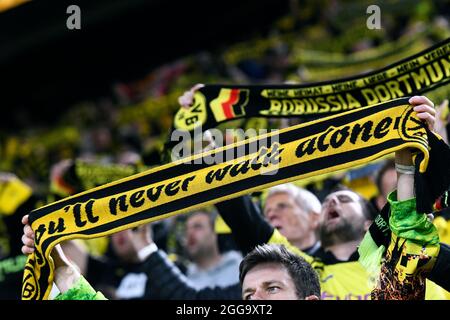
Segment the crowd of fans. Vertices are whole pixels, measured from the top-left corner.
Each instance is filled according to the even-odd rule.
[[[200,52],[152,70],[147,77],[131,83],[116,83],[111,90],[111,96],[70,107],[59,123],[47,128],[28,128],[21,132],[0,132],[0,170],[4,172],[0,177],[0,298],[19,298],[24,259],[21,253],[22,217],[38,206],[107,182],[101,179],[94,183],[96,175],[113,180],[162,164],[162,151],[178,106],[177,98],[195,83],[304,83],[341,78],[383,67],[417,52],[450,35],[449,18],[443,1],[404,1],[388,2],[382,9],[382,30],[368,30],[366,24],[365,1],[352,4],[339,1],[307,1],[304,7],[292,0],[292,12],[274,25],[270,34],[238,44],[228,44],[216,52]],[[377,213],[386,203],[388,194],[398,186],[393,158],[387,158],[355,169],[277,187],[174,218],[167,219],[133,230],[125,230],[108,237],[85,241],[77,240],[64,243],[62,249],[90,284],[110,299],[240,299],[242,294],[239,273],[240,260],[257,245],[269,243],[281,235],[316,269],[322,269],[319,278],[322,291],[305,293],[303,297],[316,296],[322,299],[368,299],[370,278],[357,263],[356,249]],[[436,126],[445,139],[448,131],[448,85],[429,94],[437,107]],[[442,242],[449,237],[448,220],[450,213],[441,205],[442,211],[435,215]],[[427,299],[442,299],[450,297],[449,293],[433,284],[427,284]],[[280,128],[295,124],[293,120],[267,119],[265,125],[272,128]],[[18,196],[6,199],[6,189],[11,187]],[[359,203],[357,209],[341,209],[350,202]],[[114,166],[115,177],[104,173],[108,166]],[[245,125],[238,120],[225,126],[239,127]],[[249,299],[258,295],[250,290],[243,295]],[[340,228],[331,228],[333,218],[338,220]],[[352,10],[361,10],[361,15],[348,15]],[[331,280],[326,277],[333,273],[337,275]]]

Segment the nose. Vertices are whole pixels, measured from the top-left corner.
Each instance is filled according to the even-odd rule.
[[[192,242],[192,241],[194,237],[194,233],[192,231],[186,230],[183,236],[183,239],[186,245],[187,245]]]
[[[264,296],[264,291],[259,289],[258,288],[252,296],[252,300],[266,300]]]
[[[337,205],[338,204],[338,200],[336,196],[332,195],[330,196],[325,200],[323,204],[323,208],[324,208]]]
[[[272,221],[277,215],[277,210],[271,209],[270,209],[266,212],[266,216],[267,220]]]
[[[191,230],[187,230],[185,234],[186,239],[190,239],[195,238],[195,231]]]

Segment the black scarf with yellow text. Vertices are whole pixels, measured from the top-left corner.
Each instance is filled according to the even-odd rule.
[[[189,211],[258,190],[312,176],[359,165],[404,148],[413,148],[422,156],[419,166],[420,173],[426,171],[429,153],[427,135],[423,124],[416,116],[406,98],[386,102],[372,107],[360,108],[259,136],[173,162],[69,197],[35,210],[30,215],[30,224],[35,233],[35,252],[29,256],[25,270],[22,291],[22,299],[47,299],[53,279],[53,262],[50,256],[51,249],[61,241],[77,238],[85,239],[108,235],[126,229]]]
[[[234,85],[222,84],[207,85],[195,92],[193,105],[189,108],[180,108],[174,118],[172,131],[179,130],[192,132],[196,128],[201,127],[202,131],[214,128],[221,123],[236,119],[258,117],[270,117],[299,118],[305,120],[309,120],[340,113],[350,110],[373,105],[399,98],[420,94],[434,89],[450,82],[450,38],[449,38],[421,52],[381,69],[364,74],[338,80],[304,84],[260,85]],[[170,148],[173,143],[169,141],[166,146]]]

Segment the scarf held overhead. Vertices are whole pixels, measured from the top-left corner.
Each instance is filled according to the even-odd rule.
[[[200,126],[205,130],[216,127],[220,123],[240,118],[261,117],[293,117],[308,120],[339,113],[354,109],[377,104],[406,96],[420,94],[446,84],[450,82],[450,38],[417,54],[386,67],[363,75],[337,80],[309,84],[295,85],[207,85],[195,92],[193,105],[188,109],[180,108],[174,118],[173,130],[191,131]]]
[[[53,279],[53,261],[50,256],[51,249],[61,241],[77,238],[91,238],[108,235],[119,231],[189,211],[271,186],[365,163],[392,152],[409,147],[418,149],[424,156],[420,165],[420,171],[426,171],[428,159],[428,146],[425,129],[406,99],[402,98],[372,107],[351,110],[337,116],[333,116],[273,132],[190,157],[113,182],[64,199],[30,212],[30,224],[35,233],[35,252],[28,257],[24,274],[22,299],[47,299]],[[226,161],[210,162],[211,157]],[[241,154],[230,159],[230,154]]]

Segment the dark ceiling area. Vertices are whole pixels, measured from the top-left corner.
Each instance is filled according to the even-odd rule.
[[[5,116],[0,118],[1,129],[15,130],[29,124],[30,117],[35,124],[53,121],[67,107],[82,100],[98,98],[109,93],[113,83],[137,80],[146,75],[156,66],[202,50],[216,50],[222,46],[246,39],[257,34],[265,34],[276,19],[288,12],[289,0],[229,0],[223,1],[201,0],[191,1],[149,0],[99,0],[91,1],[40,0],[29,2],[0,14],[0,80],[1,96],[0,103]],[[70,14],[66,13],[67,6],[77,4],[81,10],[81,30],[67,30],[66,21]]]

